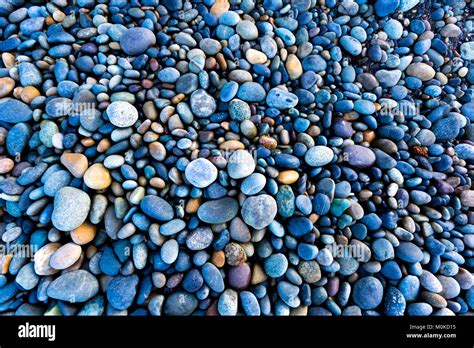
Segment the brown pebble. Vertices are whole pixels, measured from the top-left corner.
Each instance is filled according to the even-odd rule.
[[[263,269],[259,264],[254,264],[252,274],[251,280],[251,284],[254,285],[259,284],[267,280],[267,278],[268,278]]]
[[[89,167],[85,173],[83,178],[85,183],[89,188],[97,190],[103,190],[107,188],[111,185],[112,181],[109,170],[100,163],[96,163]]]
[[[97,230],[96,226],[88,222],[84,222],[84,223],[72,231],[71,232],[71,238],[75,243],[79,245],[83,245],[88,243],[92,241],[95,237]]]
[[[211,261],[216,267],[221,268],[224,266],[225,262],[225,255],[223,251],[218,251],[214,252],[211,258]]]
[[[277,178],[277,181],[282,184],[292,184],[296,182],[299,178],[299,174],[297,171],[293,170],[291,170],[281,171]]]
[[[212,6],[210,10],[211,13],[218,18],[220,18],[220,17],[223,13],[228,11],[230,7],[230,4],[228,0],[216,0]]]
[[[278,144],[276,140],[273,138],[269,136],[261,136],[259,139],[259,143],[265,147],[269,149],[274,149],[276,148]]]
[[[99,153],[103,153],[105,152],[111,147],[112,143],[110,139],[106,138],[102,139],[101,139],[97,145],[97,150]]]
[[[69,170],[74,177],[78,178],[82,178],[88,168],[88,162],[87,157],[82,154],[78,153],[64,153],[60,159],[61,163]]]
[[[9,172],[13,169],[14,165],[14,161],[9,158],[1,158],[0,161],[0,174],[4,174]]]
[[[7,255],[3,255],[0,259],[0,274],[8,274],[9,268],[9,266],[13,257],[13,255],[11,254],[5,254]]]
[[[7,96],[11,93],[15,86],[15,81],[12,79],[8,77],[2,77],[4,78],[0,78],[0,98],[6,97]]]
[[[38,89],[32,86],[28,86],[22,89],[21,96],[20,96],[23,102],[29,104],[37,97],[41,95]]]
[[[240,244],[234,242],[230,242],[232,243],[227,244],[224,251],[227,263],[228,264],[232,266],[238,266],[245,262],[247,260],[247,256],[245,252],[245,251]]]
[[[228,151],[240,149],[245,149],[245,145],[241,142],[237,140],[229,140],[220,144],[219,147],[222,150],[226,150]]]
[[[191,198],[191,200],[190,198],[186,204],[185,209],[185,211],[186,213],[191,214],[196,213],[200,205],[201,200],[198,198]]]

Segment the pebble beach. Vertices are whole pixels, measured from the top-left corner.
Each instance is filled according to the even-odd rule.
[[[461,0],[321,0],[0,0],[0,315],[129,316],[460,316],[474,315],[474,2]]]

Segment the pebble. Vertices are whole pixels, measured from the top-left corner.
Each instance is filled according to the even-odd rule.
[[[110,304],[114,308],[118,310],[124,310],[128,308],[132,305],[136,295],[139,280],[138,276],[134,274],[134,275],[123,276],[121,275],[116,276],[112,279],[108,285],[107,290],[107,298]]]
[[[67,243],[56,250],[51,256],[49,261],[51,267],[58,270],[62,270],[67,268],[73,265],[77,261],[78,261],[81,255],[82,251],[81,247],[73,243]]]
[[[90,210],[91,202],[90,198],[85,192],[73,187],[62,187],[57,193],[54,199],[54,206],[51,218],[54,227],[61,231],[70,231],[80,226],[86,219]]]
[[[103,190],[109,187],[112,183],[112,179],[109,170],[105,168],[103,164],[97,163],[89,167],[84,174],[83,178],[85,185],[92,189],[97,190]]]
[[[64,153],[60,159],[61,163],[65,166],[72,175],[77,178],[82,178],[87,170],[88,168],[88,162],[87,157],[82,154],[78,153]]]
[[[272,222],[275,217],[277,213],[277,204],[274,198],[269,195],[263,194],[256,196],[248,197],[243,203],[241,212],[243,220],[249,225],[256,229],[261,229],[267,226]]]
[[[9,95],[13,90],[15,86],[15,81],[12,79],[8,77],[4,77],[0,78],[0,98],[3,98]]]
[[[28,105],[18,100],[11,98],[2,98],[0,101],[0,110],[3,110],[0,113],[0,121],[8,123],[13,123],[15,124],[23,122],[27,122],[31,120],[32,116],[32,111],[28,106]]]
[[[294,94],[283,90],[278,88],[272,88],[268,93],[266,98],[266,102],[268,106],[278,109],[289,109],[295,107],[298,103],[298,97]]]
[[[203,265],[202,270],[202,274],[205,281],[210,288],[214,291],[219,293],[224,291],[225,288],[223,278],[219,270],[216,266],[211,263],[208,262]]]
[[[228,197],[219,199],[208,201],[201,205],[198,210],[198,216],[200,220],[206,223],[211,224],[219,224],[224,223],[233,219],[237,215],[239,210],[239,204],[235,199]]]
[[[140,206],[144,213],[149,216],[160,221],[168,221],[174,218],[174,212],[172,206],[168,202],[161,198],[156,196],[146,195],[140,202]]]
[[[331,148],[325,146],[321,146],[317,145],[319,146],[314,146],[309,149],[305,154],[305,162],[309,165],[313,167],[321,167],[331,162],[334,158],[334,154]]]
[[[246,178],[254,172],[256,166],[255,161],[251,154],[245,150],[235,150],[229,158],[227,167],[227,171],[230,177],[234,179],[239,179]]]
[[[156,38],[154,33],[150,30],[146,28],[138,27],[130,28],[124,31],[120,38],[120,47],[126,54],[134,56],[144,53],[148,47],[156,44]]]
[[[360,169],[367,168],[371,166],[375,163],[376,157],[373,151],[366,147],[358,145],[350,145],[344,148],[344,155],[346,159],[350,165]]]
[[[355,302],[360,308],[365,310],[374,309],[379,306],[382,301],[383,295],[383,286],[377,278],[371,276],[367,276],[358,280],[354,285],[353,298]]]
[[[207,227],[199,227],[193,231],[188,235],[186,239],[186,243],[187,247],[191,250],[201,250],[205,249],[210,246],[213,240],[214,236],[211,229]]]
[[[191,108],[194,114],[198,117],[206,118],[213,114],[216,109],[216,103],[215,99],[211,96],[203,89],[198,89],[191,94],[190,101]]]
[[[434,77],[436,73],[434,69],[430,66],[424,63],[412,63],[407,67],[406,72],[409,75],[418,78],[423,81],[428,81],[434,78]]]
[[[237,314],[238,308],[238,293],[234,290],[230,289],[226,289],[221,295],[219,299],[217,307],[218,311],[221,316],[234,316]]]
[[[473,41],[469,4],[452,1],[426,3],[418,0],[328,1],[145,0],[140,2],[77,0],[72,7],[65,0],[55,0],[45,5],[3,0],[0,81],[0,244],[27,244],[36,250],[33,260],[6,255],[0,262],[0,313],[4,315],[247,315],[470,316],[474,307],[472,260],[474,246],[472,168],[474,157]]]
[[[198,305],[198,301],[195,296],[184,291],[177,291],[170,294],[166,299],[164,305],[164,311],[165,315],[174,316],[188,316],[192,314]]]
[[[274,254],[267,258],[264,263],[264,267],[265,273],[269,276],[273,278],[278,278],[284,275],[288,268],[288,261],[284,254]]]
[[[76,270],[62,274],[50,283],[47,288],[47,295],[52,298],[73,303],[78,303],[85,302],[94,297],[99,291],[99,284],[96,278],[89,272],[85,270]]]
[[[185,174],[187,180],[194,186],[199,188],[203,188],[207,187],[211,184],[216,180],[218,175],[218,171],[216,167],[208,160],[203,158],[199,158],[190,162],[186,167]]]
[[[106,111],[110,121],[113,125],[117,127],[124,128],[129,127],[135,124],[138,119],[138,112],[136,108],[131,104],[125,101],[115,101],[108,106]]]

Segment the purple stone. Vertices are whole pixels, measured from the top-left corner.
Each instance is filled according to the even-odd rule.
[[[249,266],[245,263],[238,266],[230,268],[228,272],[228,280],[230,286],[236,289],[242,290],[247,288],[250,282],[251,275],[251,271]]]

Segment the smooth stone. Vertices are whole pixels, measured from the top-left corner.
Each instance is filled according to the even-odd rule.
[[[361,54],[362,50],[362,46],[360,42],[355,38],[351,36],[345,35],[340,38],[340,43],[343,48],[349,53],[354,56],[357,56]]]
[[[12,79],[8,77],[4,77],[0,78],[0,98],[3,98],[7,96],[12,92],[15,87],[15,81]]]
[[[329,163],[333,160],[334,156],[333,150],[327,146],[318,145],[310,148],[306,153],[304,158],[306,163],[311,166],[316,167],[320,167],[325,165]]]
[[[191,232],[186,239],[186,245],[189,249],[194,251],[201,250],[205,249],[210,246],[213,240],[214,236],[212,230],[208,227],[199,227]]]
[[[309,260],[311,261],[301,261],[298,266],[298,274],[302,277],[305,282],[309,284],[313,284],[317,282],[321,279],[322,273],[321,275],[321,270],[318,263],[314,260]]]
[[[198,117],[205,118],[211,116],[215,112],[216,108],[216,103],[215,99],[211,96],[203,89],[198,89],[191,94],[190,101],[190,105],[193,113]]]
[[[238,290],[242,290],[247,288],[250,283],[251,277],[251,269],[247,263],[242,263],[242,264],[230,268],[227,274],[227,278],[230,286]]]
[[[384,17],[392,13],[397,9],[400,4],[400,0],[376,0],[374,7],[376,14],[380,17]]]
[[[179,79],[180,75],[179,71],[176,69],[172,67],[166,67],[164,68],[158,72],[158,79],[163,82],[168,83],[174,83]]]
[[[160,221],[168,221],[174,218],[174,211],[171,205],[167,201],[160,197],[151,195],[146,195],[140,202],[140,206],[143,212],[147,215],[151,217]]]
[[[230,177],[234,179],[240,179],[245,178],[252,174],[256,168],[256,164],[254,159],[249,151],[243,150],[235,150],[229,158],[227,166],[227,171]]]
[[[211,224],[219,224],[224,223],[233,219],[238,213],[239,209],[239,205],[237,201],[233,198],[229,197],[225,197],[220,199],[208,201],[203,204],[199,207],[197,212],[200,220],[206,223]]]
[[[423,258],[423,254],[419,247],[418,247],[414,244],[410,242],[401,242],[399,246],[395,249],[396,255],[397,257],[406,262],[411,263],[420,262]]]
[[[267,226],[272,222],[275,217],[277,213],[277,204],[274,198],[269,195],[263,194],[261,195],[248,197],[243,203],[241,212],[243,220],[249,225],[256,229],[261,229]]]
[[[293,54],[289,54],[286,61],[285,66],[286,69],[291,80],[296,80],[300,78],[302,76],[303,72],[303,67],[300,61],[297,56],[297,55]]]
[[[302,64],[304,72],[305,71],[309,71],[320,72],[326,70],[327,66],[325,59],[318,55],[311,55],[303,59]]]
[[[61,163],[65,166],[72,175],[77,178],[82,178],[88,168],[88,162],[87,157],[82,154],[78,153],[63,153],[60,159]]]
[[[95,163],[87,169],[87,170],[84,174],[83,178],[85,185],[92,189],[97,190],[103,190],[109,187],[112,183],[112,179],[109,170],[105,168],[103,164],[99,163]]]
[[[11,98],[4,98],[0,100],[0,121],[10,123],[18,123],[27,122],[32,119],[32,111],[28,105],[18,100]]]
[[[251,113],[250,106],[245,102],[241,100],[237,99],[233,99],[229,104],[229,113],[232,119],[240,122],[248,119],[251,117]]]
[[[78,261],[80,257],[82,252],[82,248],[74,243],[67,243],[59,248],[51,255],[50,260],[50,266],[55,269],[60,270],[66,269],[71,266],[77,261]]]
[[[234,290],[230,289],[226,289],[220,296],[218,301],[217,308],[218,311],[221,316],[234,316],[237,314],[238,308],[238,293]]]
[[[344,157],[350,165],[360,169],[367,168],[371,166],[375,163],[376,159],[375,153],[370,149],[366,147],[359,145],[349,145],[344,148],[343,153]]]
[[[241,305],[244,311],[247,316],[259,316],[261,315],[261,311],[259,303],[256,297],[252,292],[248,291],[243,291],[238,295],[240,295],[240,299]]]
[[[71,231],[71,238],[73,242],[79,245],[84,245],[90,242],[95,238],[97,231],[97,230],[96,226],[90,223],[86,222],[81,225],[75,229]],[[94,210],[94,207],[92,207],[92,210]]]
[[[284,109],[289,109],[295,107],[298,103],[298,97],[292,93],[279,88],[272,88],[268,93],[266,99],[266,104],[270,107],[279,109],[283,110]]]
[[[35,272],[33,263],[28,263],[21,268],[17,275],[15,279],[15,281],[22,289],[27,290],[31,290],[36,287],[38,283],[40,278],[39,277]]]
[[[184,291],[177,291],[172,293],[165,299],[164,308],[164,314],[171,316],[188,316],[192,314],[198,305],[198,301],[195,296]]]
[[[92,274],[85,270],[77,270],[65,273],[52,281],[47,288],[47,295],[52,298],[63,301],[74,303],[87,301],[95,296],[99,291],[99,284],[97,279]]]
[[[474,41],[469,41],[471,42],[466,42],[460,45],[460,53],[462,58],[467,61],[474,60]]]
[[[299,297],[298,297],[300,290],[297,286],[290,283],[286,281],[280,281],[277,285],[277,290],[278,294],[285,304],[286,303],[289,307],[293,308],[297,308],[300,304],[301,303]]]
[[[434,78],[436,73],[436,71],[430,66],[424,63],[412,63],[407,67],[406,72],[408,75],[413,76],[418,78],[422,81],[428,81]]]
[[[139,281],[139,277],[135,274],[127,276],[118,275],[114,277],[110,282],[107,288],[107,298],[111,306],[118,310],[124,310],[128,308],[132,305],[135,298]]]
[[[419,278],[421,286],[425,288],[427,290],[434,293],[440,293],[443,289],[443,287],[439,280],[430,272],[425,270],[423,270]]]
[[[383,286],[377,278],[371,276],[367,276],[358,280],[354,286],[353,294],[353,298],[355,302],[360,308],[365,310],[374,309],[382,302],[383,294]]]
[[[207,261],[202,268],[202,274],[205,281],[209,286],[212,290],[219,293],[224,291],[225,287],[223,278],[220,271],[219,270],[214,264],[208,262]]]
[[[186,166],[185,172],[185,176],[188,181],[194,186],[200,188],[204,188],[208,186],[214,182],[217,178],[218,172],[216,167],[208,160],[204,158],[199,158],[192,161]]]
[[[51,219],[54,226],[61,231],[70,231],[80,226],[87,218],[91,204],[91,200],[88,194],[83,191],[73,187],[62,187],[57,193],[54,199],[54,206]]]
[[[234,241],[245,243],[250,241],[251,237],[250,231],[248,227],[241,218],[237,217],[230,222],[229,230],[231,239],[236,240]]]
[[[127,29],[122,35],[120,39],[120,46],[123,51],[127,54],[135,56],[144,53],[148,48],[156,43],[156,38],[154,33],[150,30],[146,28],[138,27]]]
[[[380,84],[383,86],[388,88],[397,85],[403,73],[399,70],[383,70],[383,69],[375,72],[375,76]]]
[[[245,195],[249,196],[257,194],[263,190],[267,182],[266,178],[263,174],[257,173],[253,173],[242,181],[240,189]]]
[[[460,294],[461,290],[459,283],[457,282],[455,278],[442,275],[438,275],[437,277],[441,284],[443,289],[440,293],[441,296],[446,299],[451,299],[455,298]]]
[[[161,248],[160,253],[161,258],[165,263],[170,264],[174,263],[178,257],[179,250],[179,246],[176,240],[172,239],[170,239],[163,244]]]
[[[106,112],[109,119],[111,123],[115,126],[122,128],[133,126],[138,119],[138,112],[136,108],[131,104],[127,102],[123,101],[114,101],[107,107]]]
[[[274,254],[265,259],[264,263],[264,267],[265,273],[269,276],[273,278],[278,278],[284,275],[288,268],[288,261],[285,255],[280,253],[276,254]]]
[[[239,88],[237,93],[237,97],[242,100],[249,102],[261,102],[265,100],[266,94],[266,92],[264,88],[259,84],[255,82],[251,82],[249,81],[242,84],[241,84]]]
[[[31,86],[40,86],[42,82],[42,76],[39,70],[34,64],[27,62],[23,62],[18,65],[18,71],[21,85],[24,87]]]
[[[54,253],[61,245],[58,243],[48,243],[40,248],[34,255],[34,269],[36,274],[42,276],[46,276],[54,274],[58,272],[58,270],[52,268],[49,262],[51,257]]]
[[[389,287],[386,293],[384,300],[384,311],[385,315],[390,316],[401,316],[404,314],[406,306],[406,301],[403,295],[397,288],[393,287]]]
[[[256,25],[252,21],[248,20],[242,20],[244,21],[239,22],[236,27],[236,31],[242,39],[250,41],[252,40],[256,40],[258,38],[259,32]]]
[[[388,240],[383,238],[380,238],[375,240],[372,244],[372,248],[371,249],[373,250],[377,260],[382,261],[388,260],[394,258],[395,255],[393,246],[392,245]]]

